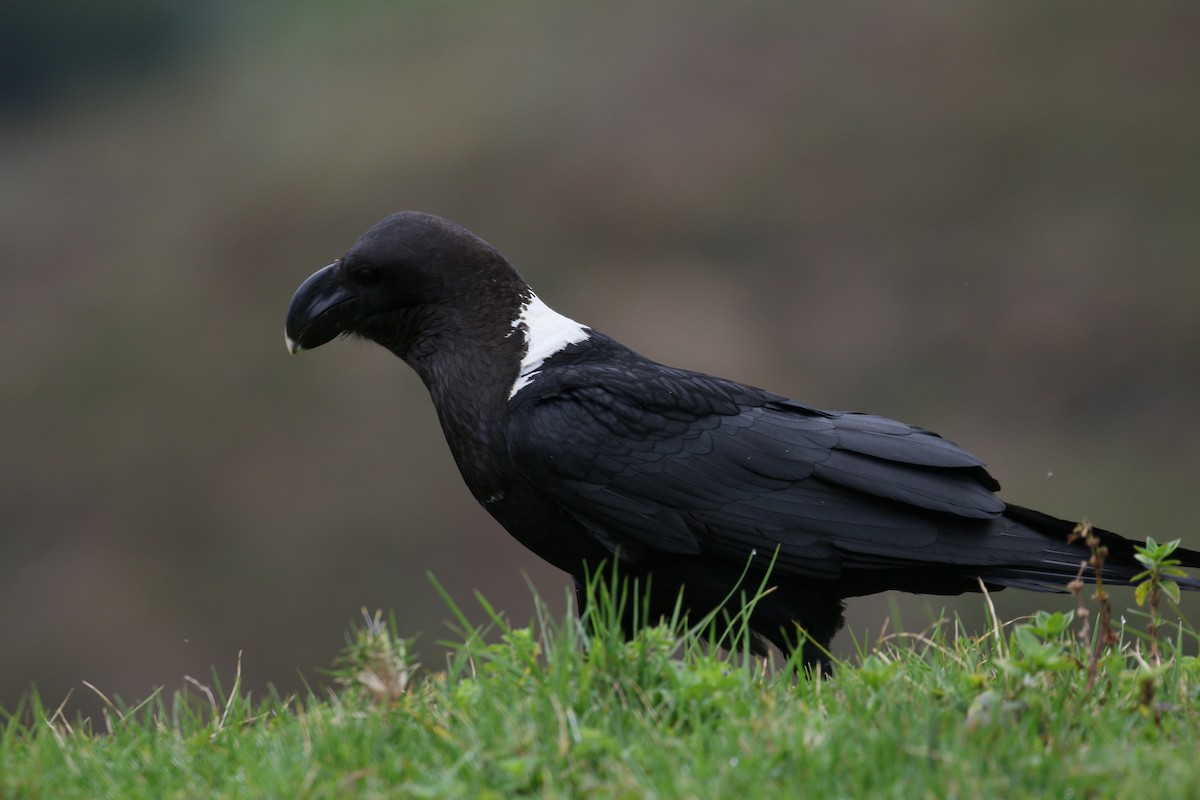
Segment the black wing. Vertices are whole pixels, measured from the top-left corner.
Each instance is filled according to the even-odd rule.
[[[629,559],[646,551],[719,555],[744,563],[753,550],[768,556],[778,550],[777,570],[824,579],[838,577],[844,568],[898,567],[903,565],[995,562],[1003,559],[992,545],[973,553],[972,543],[1006,507],[993,492],[999,488],[978,459],[934,433],[877,416],[822,411],[737,383],[650,363],[605,366],[593,362],[577,370],[563,369],[518,396],[511,407],[509,452],[521,473],[540,491],[571,512],[599,539]]]

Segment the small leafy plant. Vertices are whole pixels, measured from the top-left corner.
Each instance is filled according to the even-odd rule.
[[[1179,566],[1181,561],[1170,557],[1181,543],[1178,539],[1160,544],[1148,536],[1145,545],[1135,547],[1135,559],[1147,569],[1131,578],[1136,584],[1135,600],[1139,607],[1148,604],[1150,616],[1147,628],[1150,640],[1151,660],[1156,666],[1162,662],[1158,644],[1158,634],[1161,624],[1160,607],[1164,594],[1173,607],[1177,607],[1180,600],[1180,587],[1175,578],[1185,578],[1186,574]]]
[[[1072,613],[1038,611],[1029,623],[1016,625],[1011,633],[1008,654],[997,658],[997,665],[1007,673],[1025,676],[1078,668],[1081,664],[1072,652],[1067,634],[1074,616]]]

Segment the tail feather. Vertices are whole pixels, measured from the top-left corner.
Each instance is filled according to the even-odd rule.
[[[1043,591],[1064,592],[1066,583],[1077,576],[1090,583],[1095,582],[1095,570],[1089,566],[1079,569],[1090,557],[1090,551],[1083,542],[1067,543],[1077,524],[1019,506],[1009,505],[1003,515],[1054,542],[1042,548],[1035,563],[1000,566],[989,569],[981,576],[987,583]],[[1146,569],[1137,559],[1135,547],[1145,545],[1142,541],[1129,539],[1111,531],[1093,527],[1093,533],[1107,550],[1101,573],[1103,580],[1110,585],[1132,585],[1134,577]],[[1185,569],[1200,569],[1200,552],[1178,547],[1171,556]],[[1200,591],[1200,579],[1192,577],[1174,579],[1183,590]]]

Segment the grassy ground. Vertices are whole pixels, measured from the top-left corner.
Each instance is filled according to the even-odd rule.
[[[1113,647],[1092,649],[1106,631],[1099,617],[1042,613],[971,638],[950,621],[919,634],[895,634],[871,645],[832,679],[797,678],[789,668],[713,648],[711,626],[661,625],[625,642],[609,623],[612,606],[602,599],[589,622],[540,615],[527,627],[514,627],[496,614],[490,632],[461,628],[448,647],[428,643],[427,653],[449,651],[442,670],[418,667],[409,644],[376,615],[355,632],[336,668],[341,690],[323,696],[252,699],[238,687],[192,683],[169,698],[161,694],[131,709],[112,704],[101,720],[69,722],[33,696],[8,716],[0,740],[0,797],[90,798],[297,797],[798,797],[1193,797],[1200,782],[1200,661],[1181,652],[1194,636],[1182,625],[1162,626],[1152,654],[1143,613],[1116,629]]]

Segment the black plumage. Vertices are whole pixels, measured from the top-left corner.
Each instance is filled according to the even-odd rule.
[[[932,432],[874,415],[818,410],[762,389],[652,362],[597,331],[550,311],[497,251],[463,228],[441,218],[410,212],[390,216],[366,232],[342,259],[312,275],[297,291],[287,315],[289,350],[318,347],[341,333],[363,336],[384,346],[415,368],[430,391],[450,448],[470,491],[512,535],[537,554],[582,582],[587,570],[606,562],[648,587],[651,618],[672,612],[682,589],[685,609],[704,614],[735,596],[739,580],[753,589],[768,571],[772,591],[755,606],[750,621],[757,650],[762,637],[786,650],[796,646],[798,626],[815,646],[805,645],[803,660],[809,666],[828,667],[822,652],[842,624],[843,599],[890,589],[947,594],[1010,586],[1062,592],[1088,554],[1083,545],[1067,543],[1073,524],[1002,501],[982,461]],[[1139,571],[1130,539],[1099,531],[1110,551],[1104,575],[1115,583],[1126,582]],[[1200,553],[1177,552],[1186,565],[1200,565]]]

